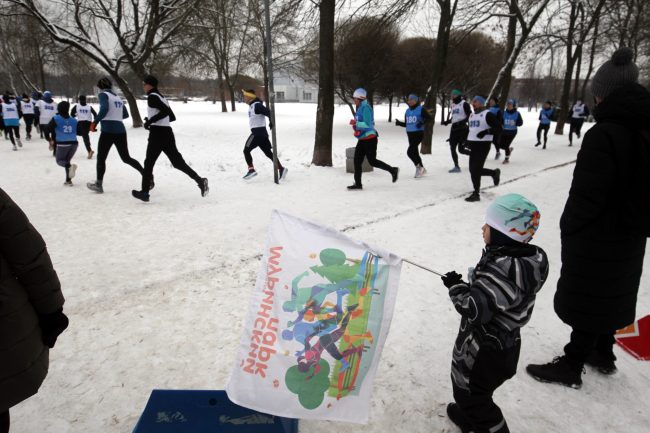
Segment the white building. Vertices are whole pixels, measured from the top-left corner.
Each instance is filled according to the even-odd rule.
[[[281,73],[276,77],[274,77],[274,82],[275,98],[276,102],[292,102],[317,103],[318,97],[318,85],[313,83],[306,82],[300,78],[287,74]]]

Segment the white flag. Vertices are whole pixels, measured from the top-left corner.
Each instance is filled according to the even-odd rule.
[[[351,239],[336,230],[303,220],[278,211],[273,211],[268,238],[243,334],[237,360],[227,387],[228,398],[239,405],[270,414],[298,419],[319,419],[367,423],[373,381],[392,318],[401,267],[401,258],[391,253]]]

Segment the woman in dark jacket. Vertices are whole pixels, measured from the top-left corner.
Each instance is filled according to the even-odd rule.
[[[579,152],[569,195],[560,223],[562,248],[562,267],[554,302],[555,310],[559,317],[572,328],[571,338],[565,349],[565,355],[546,365],[529,365],[526,370],[534,377],[542,381],[559,383],[576,388],[582,386],[581,374],[585,363],[592,365],[602,373],[611,374],[616,371],[613,349],[615,331],[634,322],[637,294],[642,272],[647,238],[650,234],[650,114],[650,93],[637,83],[639,69],[633,64],[631,49],[620,49],[599,70],[592,80],[592,91],[597,104],[594,114],[597,124],[587,132]]]
[[[18,206],[4,191],[0,188],[0,433],[9,432],[9,408],[36,394],[48,371],[49,348],[53,347],[59,334],[68,326],[68,320],[62,311],[64,300],[57,275],[54,270],[43,239]]]

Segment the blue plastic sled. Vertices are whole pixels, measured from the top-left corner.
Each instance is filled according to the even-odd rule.
[[[298,433],[298,420],[274,416],[261,413],[239,406],[229,400],[225,391],[191,390],[153,390],[144,411],[135,427],[132,433],[288,433]]]

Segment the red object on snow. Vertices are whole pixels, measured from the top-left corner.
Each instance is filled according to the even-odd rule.
[[[620,347],[621,347],[639,360],[650,360],[650,315],[647,315],[627,327],[616,332],[616,340]]]

